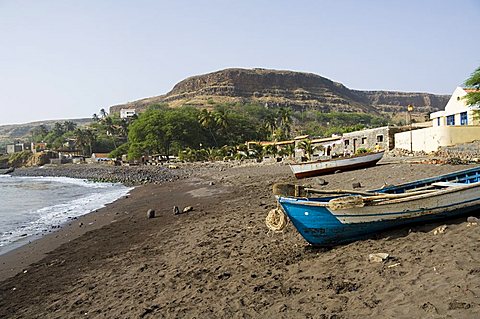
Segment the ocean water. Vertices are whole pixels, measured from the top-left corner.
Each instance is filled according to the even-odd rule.
[[[90,182],[85,180],[62,177],[20,177],[5,175],[0,175],[0,255],[42,235],[75,218],[100,208],[127,194],[132,189],[120,184]]]

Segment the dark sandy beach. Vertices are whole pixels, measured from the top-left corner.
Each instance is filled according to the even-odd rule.
[[[43,238],[0,257],[0,318],[366,318],[480,318],[480,226],[468,226],[465,217],[440,223],[390,230],[369,239],[329,249],[315,249],[308,245],[290,224],[282,234],[270,233],[264,223],[267,212],[277,206],[270,190],[274,182],[295,182],[288,166],[281,164],[254,164],[206,163],[188,167],[188,177],[169,182],[139,186],[129,195]],[[366,169],[323,176],[329,183],[325,188],[351,188],[353,182],[360,182],[365,190],[463,169],[471,166],[421,164],[395,160]],[[369,263],[368,254],[386,252],[392,257],[384,263]],[[194,211],[174,216],[172,212],[173,205],[181,207],[192,206]],[[433,228],[447,224],[446,233],[434,235]],[[156,209],[157,217],[149,220],[146,213],[149,208]],[[315,185],[317,178],[310,178],[299,182]]]

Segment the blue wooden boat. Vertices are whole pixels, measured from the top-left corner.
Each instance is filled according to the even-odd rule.
[[[297,185],[279,184],[274,185],[274,192],[281,207],[301,235],[311,244],[317,246],[333,246],[367,237],[373,233],[394,227],[420,222],[431,222],[441,219],[453,217],[469,213],[480,209],[480,166],[457,172],[366,192],[334,190],[330,191],[305,188]],[[322,193],[324,197],[319,197],[318,193]]]

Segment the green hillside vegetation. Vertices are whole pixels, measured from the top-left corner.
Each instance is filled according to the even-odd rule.
[[[319,137],[329,137],[333,134],[342,133],[389,124],[388,118],[362,113],[324,113],[313,110],[300,112],[285,108],[268,108],[262,105],[248,104],[222,104],[211,102],[209,109],[202,109],[191,106],[171,108],[163,104],[153,105],[144,113],[129,119],[122,119],[115,115],[109,115],[102,109],[99,115],[93,114],[93,123],[82,127],[71,121],[57,122],[50,128],[40,124],[31,130],[29,139],[34,142],[46,142],[49,150],[60,151],[75,151],[85,156],[89,156],[93,153],[110,153],[111,157],[118,158],[125,154],[132,160],[151,155],[176,156],[188,161],[234,158],[239,159],[247,157],[260,158],[267,154],[274,155],[289,156],[293,154],[293,148],[286,148],[279,154],[277,148],[272,146],[264,148],[257,146],[252,150],[246,150],[245,141],[280,141],[306,134]]]
[[[296,112],[286,108],[273,109],[258,105],[246,104],[212,104],[211,110],[194,108],[190,105],[172,109],[162,105],[154,105],[147,111],[139,116],[129,127],[128,142],[111,153],[116,157],[127,152],[131,160],[146,155],[160,154],[165,155],[179,155],[181,159],[192,160],[201,160],[217,158],[240,158],[244,156],[260,157],[266,152],[276,152],[272,149],[247,153],[241,145],[248,141],[276,141],[286,140],[301,134],[308,134],[313,136],[328,137],[335,133],[345,133],[369,127],[376,127],[388,124],[387,118],[360,113],[322,113],[318,111]]]

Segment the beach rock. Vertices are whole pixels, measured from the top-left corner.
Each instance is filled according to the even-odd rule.
[[[182,211],[182,213],[185,213],[193,210],[193,207],[191,206],[186,206]]]
[[[352,183],[352,188],[356,189],[357,188],[362,188],[362,186],[360,182],[354,182],[356,183]]]
[[[99,182],[119,182],[128,185],[136,185],[148,183],[161,183],[178,179],[188,172],[185,170],[177,170],[169,169],[166,167],[141,165],[143,166],[114,166],[98,164],[79,165],[67,164],[60,165],[39,168],[37,167],[17,169],[12,174],[16,176],[63,176],[75,178],[87,179]]]
[[[151,209],[150,208],[147,212],[147,216],[149,219],[154,218],[155,218],[155,210]]]
[[[476,226],[480,223],[480,220],[476,217],[471,216],[467,218],[467,227]]]
[[[173,210],[174,215],[176,215],[180,214],[180,211],[178,207],[176,205],[175,207],[174,205]]]
[[[469,303],[461,302],[463,301],[453,300],[448,305],[448,309],[451,310],[463,309],[467,309],[471,308],[471,305]]]
[[[445,233],[446,229],[447,229],[447,225],[443,225],[438,227],[433,230],[433,234],[436,235]]]
[[[373,253],[368,255],[369,261],[372,262],[378,263],[388,259],[389,258],[389,254],[385,253]]]
[[[329,182],[322,178],[318,178],[317,177],[316,182],[318,185],[323,185],[321,186],[326,185],[329,184],[327,183]]]
[[[423,304],[420,308],[427,312],[436,313],[438,313],[438,311],[436,307],[431,303],[429,302],[427,302]]]

